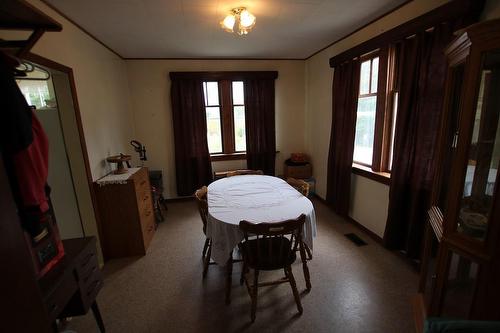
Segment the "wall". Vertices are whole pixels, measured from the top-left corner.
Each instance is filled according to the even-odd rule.
[[[150,168],[163,170],[166,194],[167,198],[177,197],[176,189],[174,151],[172,120],[170,97],[170,80],[168,75],[170,71],[268,71],[274,70],[278,71],[279,75],[276,81],[276,139],[277,149],[281,152],[277,155],[276,164],[277,174],[282,173],[283,162],[292,152],[305,150],[305,115],[304,111],[305,101],[305,83],[304,61],[282,60],[173,60],[127,60],[127,71],[131,94],[132,105],[136,134],[136,139],[146,145],[149,160],[147,164]],[[245,161],[229,161],[225,162],[213,162],[213,170],[223,170],[246,167]]]
[[[334,56],[405,22],[421,15],[447,2],[446,0],[414,0],[406,5],[324,50],[306,61],[306,144],[307,150],[310,154],[314,168],[314,174],[317,180],[317,192],[320,197],[325,198],[326,194],[327,164],[331,124],[332,86],[333,71],[329,66],[329,58]],[[352,180],[350,216],[367,228],[382,237],[387,217],[388,199],[389,192],[388,186],[358,175],[352,174]]]
[[[92,176],[94,180],[106,174],[110,169],[104,159],[111,154],[130,151],[128,142],[133,135],[133,126],[131,114],[125,61],[104,47],[77,27],[62,17],[39,0],[29,0],[30,3],[63,25],[63,30],[59,32],[46,32],[33,48],[32,52],[73,69],[82,121],[89,156],[89,160]]]

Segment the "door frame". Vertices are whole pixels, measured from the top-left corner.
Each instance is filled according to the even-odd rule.
[[[96,198],[90,166],[84,132],[81,118],[81,114],[78,101],[75,81],[72,68],[66,66],[31,52],[28,52],[21,58],[26,60],[67,74],[69,81],[72,97],[80,144],[82,151],[87,182],[90,193],[93,212],[95,218],[98,235],[100,237],[101,232],[99,215],[96,210],[97,204]],[[85,236],[85,229],[82,224],[82,230]]]

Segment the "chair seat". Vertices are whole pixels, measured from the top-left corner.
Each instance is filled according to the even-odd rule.
[[[261,270],[276,270],[290,265],[295,262],[296,258],[295,251],[288,251],[292,245],[287,238],[271,238],[264,241],[261,238],[258,250],[258,241],[254,239],[243,242],[241,246],[242,254],[246,259],[247,265],[251,268]]]

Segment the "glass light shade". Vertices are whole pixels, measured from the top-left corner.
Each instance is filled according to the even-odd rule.
[[[241,11],[240,16],[240,25],[245,28],[248,28],[254,25],[256,20],[255,16],[245,9]]]
[[[226,31],[233,32],[234,24],[235,26],[236,19],[233,15],[229,15],[225,17],[225,18],[221,23],[221,25]]]

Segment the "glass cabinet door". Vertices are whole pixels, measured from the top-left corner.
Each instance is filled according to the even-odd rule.
[[[478,240],[485,240],[487,232],[489,215],[492,207],[494,190],[496,186],[497,173],[500,156],[500,124],[499,120],[500,108],[500,49],[499,51],[489,52],[484,55],[480,75],[480,82],[476,103],[472,137],[468,151],[467,166],[462,197],[459,207],[459,213],[457,227],[458,232]]]
[[[440,315],[444,317],[466,319],[470,316],[469,315],[474,296],[479,268],[478,264],[463,256],[449,250],[448,255],[448,269],[446,275],[442,307]]]

